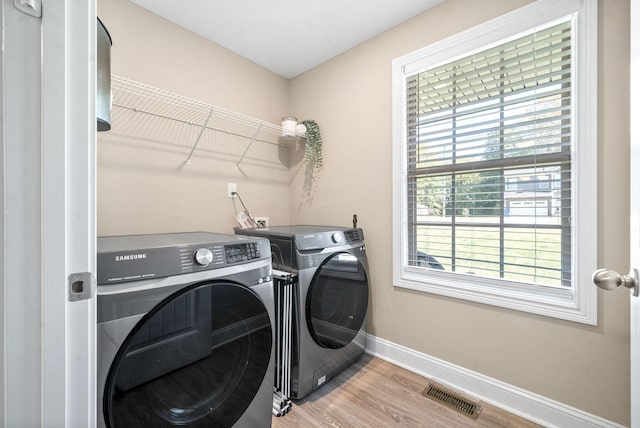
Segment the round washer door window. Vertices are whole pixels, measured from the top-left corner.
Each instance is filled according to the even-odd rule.
[[[324,261],[315,273],[309,288],[306,304],[307,323],[311,335],[317,344],[323,347],[335,349],[341,348],[351,343],[361,328],[366,318],[369,293],[368,280],[364,266],[354,255],[344,252],[340,252],[333,255]]]
[[[272,343],[272,327],[267,310],[255,293],[246,287],[229,282],[208,282],[191,287],[172,295],[143,317],[123,343],[114,360],[106,381],[103,406],[106,424],[110,427],[228,427],[233,425],[244,413],[261,386],[269,365]]]

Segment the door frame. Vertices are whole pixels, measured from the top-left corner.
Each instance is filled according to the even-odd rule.
[[[640,0],[630,0],[630,7],[630,267],[640,269],[640,126],[638,119],[640,111],[640,52]],[[630,300],[630,394],[631,428],[640,428],[640,406],[633,404],[640,402],[640,299],[631,295]]]
[[[3,363],[0,370],[0,424],[4,426],[28,426],[91,427],[96,425],[95,280],[95,248],[96,234],[95,171],[96,123],[95,114],[96,60],[96,1],[48,0],[42,3],[41,17],[30,16],[17,10],[13,0],[3,0],[1,7],[4,50],[1,57],[2,132],[3,146],[1,167],[3,220],[0,230],[2,258],[0,269],[3,279],[0,315],[3,325],[0,357]],[[82,285],[91,292],[88,300],[68,301],[68,279],[72,273],[89,273]]]

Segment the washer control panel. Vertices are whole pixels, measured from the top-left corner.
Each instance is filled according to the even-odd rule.
[[[180,248],[181,269],[182,273],[186,273],[238,264],[261,258],[260,246],[258,242],[243,242],[243,243],[220,245],[211,245],[200,247],[188,247]]]
[[[120,237],[98,238],[99,249],[98,254],[98,284],[108,284],[149,279],[196,272],[242,264],[264,258],[271,259],[269,240],[262,238],[249,238],[224,235],[224,239],[212,239],[218,235],[208,234],[193,235],[187,237],[198,238],[198,242],[172,245],[165,245],[166,237],[153,239],[142,237]],[[146,242],[157,245],[144,246]]]
[[[225,255],[227,264],[231,264],[255,259],[260,258],[260,249],[257,242],[250,242],[252,243],[243,244],[225,245]]]

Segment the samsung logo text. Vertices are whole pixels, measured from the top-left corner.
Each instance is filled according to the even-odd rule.
[[[148,258],[146,253],[142,253],[140,254],[121,255],[115,256],[115,262],[128,261],[140,259],[144,259]]]

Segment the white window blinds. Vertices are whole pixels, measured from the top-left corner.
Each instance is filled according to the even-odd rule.
[[[566,288],[571,286],[572,228],[572,123],[573,110],[572,83],[572,35],[571,20],[561,23],[456,60],[406,77],[406,157],[408,247],[409,265],[517,282]]]

